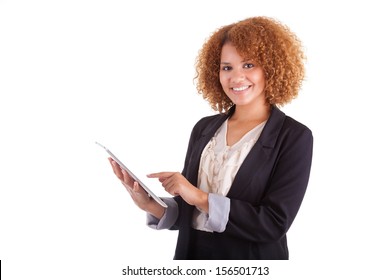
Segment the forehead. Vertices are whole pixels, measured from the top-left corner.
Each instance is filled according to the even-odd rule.
[[[226,43],[222,46],[221,53],[221,62],[230,62],[233,60],[237,60],[242,61],[248,60],[252,59],[247,56],[243,55],[242,55],[236,47],[231,43]]]

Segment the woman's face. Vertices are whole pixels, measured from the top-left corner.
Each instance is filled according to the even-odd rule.
[[[222,48],[220,68],[219,76],[222,87],[224,91],[230,99],[236,106],[240,106],[256,104],[264,104],[265,100],[264,90],[266,84],[264,71],[263,71],[262,67],[255,62],[240,56],[234,46],[230,43],[226,43]]]

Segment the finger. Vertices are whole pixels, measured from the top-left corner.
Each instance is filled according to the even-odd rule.
[[[123,182],[122,183],[123,185],[130,194],[132,194],[134,192],[133,187],[134,186],[131,186]]]
[[[180,195],[180,193],[176,188],[174,185],[170,185],[172,186],[169,186],[165,188],[164,188],[166,192],[174,196],[176,196]]]
[[[143,193],[147,194],[146,193],[143,189],[144,188],[141,188],[139,183],[136,181],[134,181],[133,188],[134,192],[139,193]]]
[[[114,172],[115,172],[114,164],[113,163],[113,159],[112,158],[108,158],[110,164]]]
[[[134,186],[133,186],[135,181],[134,180],[125,170],[121,169],[121,172],[123,176],[123,179],[124,183],[125,183],[133,187],[134,188]]]
[[[172,179],[172,177],[168,179],[162,184],[166,192],[170,193],[170,194],[175,196],[179,194],[179,192],[177,188],[175,180]]]
[[[180,185],[180,184],[182,180],[182,175],[180,173],[176,172],[175,171],[172,175],[163,182],[162,183],[163,186],[166,187],[167,187],[178,184]]]
[[[109,161],[115,173],[115,169],[116,170],[118,165],[117,164],[112,158],[109,158]]]
[[[148,178],[156,178],[160,179],[167,178],[171,177],[172,175],[176,173],[177,172],[159,172],[157,173],[152,173],[147,175]]]
[[[134,180],[133,189],[135,192],[139,192],[140,188],[139,190],[139,184],[136,180],[135,182]]]
[[[117,177],[121,180],[123,180],[123,174],[122,174],[120,166],[113,160],[111,158],[109,159],[112,167],[113,171]]]
[[[133,185],[132,193],[133,195],[142,196],[146,199],[149,199],[149,197],[145,190],[144,189],[140,187],[139,183],[136,180]]]
[[[171,187],[174,183],[174,181],[172,177],[168,177],[170,178],[166,178],[162,183],[162,185],[165,189]]]

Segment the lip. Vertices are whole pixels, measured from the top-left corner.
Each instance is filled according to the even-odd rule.
[[[243,85],[239,86],[235,86],[230,88],[231,91],[235,94],[240,94],[245,92],[252,87],[250,86],[252,85]]]

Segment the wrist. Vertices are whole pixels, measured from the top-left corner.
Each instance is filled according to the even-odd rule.
[[[199,190],[198,202],[196,203],[196,207],[200,209],[204,212],[207,213],[209,212],[208,193],[203,191]]]
[[[158,219],[160,219],[164,216],[165,212],[165,208],[164,208],[154,200],[152,198],[151,201],[147,204],[143,210],[148,213],[152,215]]]

